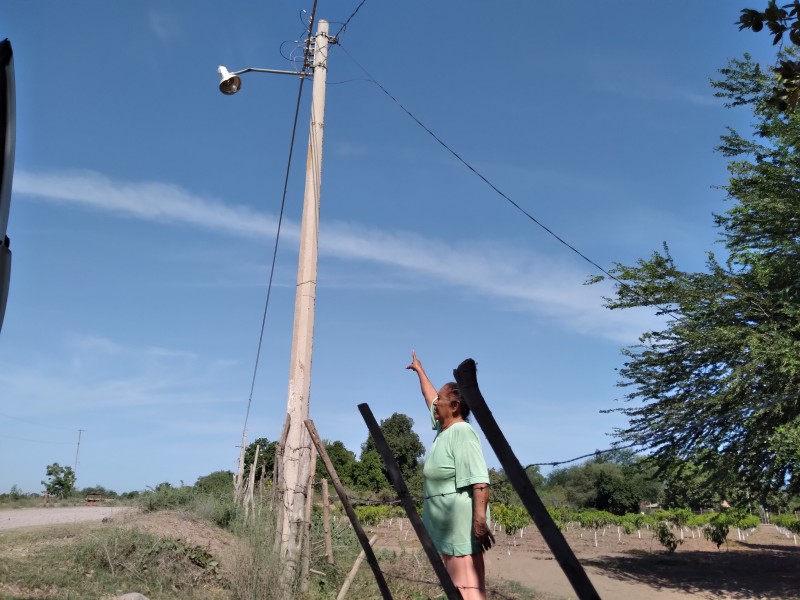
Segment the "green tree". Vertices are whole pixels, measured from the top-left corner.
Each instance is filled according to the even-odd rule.
[[[378,492],[391,486],[384,472],[383,463],[380,456],[375,449],[362,451],[361,460],[353,466],[353,482],[356,487],[360,489],[372,492]]]
[[[394,413],[390,418],[380,421],[380,428],[405,480],[413,476],[425,449],[418,436],[413,430],[413,419],[402,413]],[[371,435],[362,446],[362,462],[365,452],[378,451]],[[387,475],[385,468],[383,473]]]
[[[800,46],[800,2],[797,0],[778,7],[776,0],[769,0],[765,9],[761,11],[749,8],[743,9],[737,22],[740,30],[749,29],[755,32],[763,31],[765,24],[768,32],[773,36],[773,45],[783,46],[784,33],[794,46]],[[768,98],[769,103],[780,110],[786,110],[790,107],[795,108],[800,98],[800,64],[795,57],[779,51],[778,55],[779,65],[773,69],[775,76],[775,83]]]
[[[490,488],[490,499],[493,504],[502,504],[508,506],[517,506],[521,505],[521,500],[502,469],[489,468]]]
[[[255,459],[256,446],[259,448],[258,454],[259,454],[256,466],[256,481],[260,481],[262,478],[271,481],[274,467],[277,441],[270,442],[267,438],[258,438],[248,445],[245,452],[245,462],[244,477],[246,481],[249,477],[249,473]]]
[[[632,389],[625,397],[630,405],[619,410],[627,416],[630,424],[617,432],[622,439],[650,449],[653,461],[665,472],[689,459],[709,474],[710,482],[726,480],[732,473],[761,493],[781,488],[798,489],[800,401],[800,217],[800,114],[780,112],[768,102],[774,79],[746,56],[721,71],[725,79],[712,84],[730,106],[749,105],[757,119],[751,140],[730,129],[722,139],[721,152],[729,158],[730,183],[724,188],[733,204],[727,212],[715,218],[727,256],[722,263],[709,251],[705,272],[689,272],[678,269],[667,247],[629,267],[618,263],[612,271],[617,280],[616,295],[606,303],[610,309],[649,307],[665,317],[663,328],[643,333],[638,346],[625,349],[620,385]]]
[[[226,470],[224,471],[216,471],[204,476],[199,477],[194,485],[194,488],[204,493],[220,497],[224,497],[231,496],[233,492],[233,473]]]
[[[657,500],[660,494],[661,487],[653,472],[647,469],[641,458],[632,453],[626,453],[601,455],[583,464],[553,471],[547,479],[544,495],[547,498],[558,498],[557,492],[565,497],[567,504],[573,508],[592,508],[620,515],[630,512],[638,512],[640,502],[645,501],[652,502]]]
[[[332,442],[325,440],[324,442],[327,453],[341,483],[346,486],[353,486],[353,474],[356,463],[356,455],[351,451],[347,449],[341,441],[336,441]],[[322,461],[317,459],[316,475],[317,479],[326,478],[331,479]]]
[[[106,498],[114,498],[118,496],[118,495],[114,490],[110,490],[99,484],[94,485],[96,486],[92,486],[83,488],[79,491],[80,495],[85,496],[89,494],[98,494]]]
[[[47,480],[41,482],[45,487],[48,494],[61,498],[71,495],[75,489],[76,476],[72,467],[59,465],[59,463],[54,463],[46,467],[46,474]]]

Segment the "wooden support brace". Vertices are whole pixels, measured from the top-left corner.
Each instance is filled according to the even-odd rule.
[[[331,478],[333,484],[341,500],[346,513],[351,523],[369,563],[382,596],[386,600],[393,600],[392,596],[369,541],[357,517],[344,488],[341,483],[314,424],[312,420],[308,419],[304,421],[314,444]]]
[[[344,600],[355,577],[365,557],[365,553],[362,549],[354,563],[354,564],[345,580],[336,600]],[[369,540],[369,544],[373,545],[377,539],[377,534]]]
[[[462,397],[474,415],[486,438],[493,449],[507,476],[575,591],[580,600],[599,600],[600,597],[572,550],[550,516],[490,411],[478,387],[476,363],[473,359],[465,359],[453,373]]]
[[[389,478],[407,515],[438,578],[446,595],[449,600],[462,600],[461,592],[454,584],[442,560],[420,518],[402,475],[382,432],[368,405],[365,403],[357,405],[376,444],[376,447],[382,458],[389,474]]]

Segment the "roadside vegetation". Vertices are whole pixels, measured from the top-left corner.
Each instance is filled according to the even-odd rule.
[[[154,600],[245,600],[282,598],[276,583],[281,567],[276,548],[272,513],[266,500],[246,517],[233,501],[231,472],[219,472],[200,478],[195,485],[174,487],[167,483],[117,503],[139,509],[131,516],[124,516],[107,523],[86,523],[41,527],[0,532],[0,597],[10,600],[37,598],[101,598],[136,591]],[[336,598],[361,548],[341,509],[335,509],[331,533],[335,565],[326,562],[321,507],[316,506],[312,515],[310,575],[306,592],[299,587],[294,597],[307,600],[324,600]],[[440,592],[435,577],[421,551],[375,551],[396,599],[436,598]],[[351,584],[349,598],[379,597],[379,590],[366,563]],[[400,516],[397,507],[358,507],[366,523],[390,513],[393,519]],[[502,597],[511,599],[536,598],[534,594],[513,583],[501,586]],[[34,502],[41,507],[41,496]]]

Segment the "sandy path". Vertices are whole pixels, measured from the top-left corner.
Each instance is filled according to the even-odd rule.
[[[31,508],[0,511],[0,530],[4,530],[35,526],[88,521],[100,521],[105,518],[114,518],[132,510],[128,507],[84,506],[74,507]]]
[[[494,578],[501,578],[516,581],[527,587],[534,589],[548,599],[557,600],[577,598],[576,594],[559,565],[554,559],[545,559],[518,552],[507,555],[505,551],[492,550],[486,556],[486,572],[490,588]],[[685,592],[662,588],[660,589],[623,581],[605,575],[597,569],[588,566],[585,570],[600,597],[606,599],[623,598],[632,599],[675,600],[687,598]]]

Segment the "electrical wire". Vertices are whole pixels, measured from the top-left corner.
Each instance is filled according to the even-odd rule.
[[[362,0],[356,7],[352,13],[342,25],[339,30],[334,37],[338,38],[340,34],[344,31],[349,23],[355,16],[364,4],[365,4],[366,0]]]
[[[246,432],[253,396],[263,342],[276,262],[282,223],[284,213],[293,154],[305,77],[301,77],[300,80],[294,116],[286,169],[275,241],[266,296],[257,348],[243,429],[243,437]],[[308,31],[308,37],[306,41],[305,61],[307,65],[310,50],[312,34],[318,0],[315,0],[312,10]]]
[[[637,443],[633,443],[623,446],[615,446],[611,448],[603,450],[598,450],[594,452],[563,461],[542,462],[529,464],[524,467],[526,471],[529,467],[538,466],[553,466],[553,467],[574,462],[586,458],[597,456],[616,451],[631,448],[642,444]]]
[[[418,125],[449,153],[505,200],[530,220],[559,242],[603,274],[617,283],[648,304],[652,303],[650,299],[643,296],[628,284],[611,273],[556,233],[501,190],[453,149],[409,110],[379,82],[342,46],[341,42],[336,43],[345,53],[364,73],[370,82],[375,85]],[[653,303],[656,308],[663,314],[667,314],[677,319],[678,315],[666,307]]]

